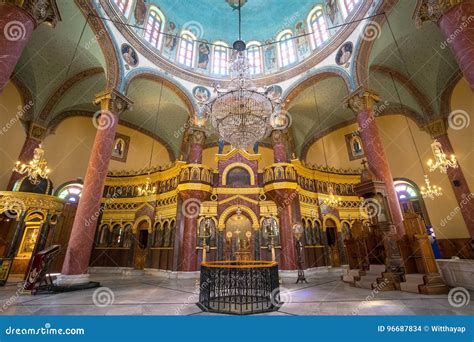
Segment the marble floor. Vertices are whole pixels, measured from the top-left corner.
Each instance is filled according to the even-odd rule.
[[[149,275],[91,274],[91,280],[99,281],[103,287],[99,290],[93,289],[65,293],[33,295],[22,293],[19,283],[11,282],[0,288],[0,315],[209,315],[198,308],[195,304],[198,299],[198,287],[195,280],[167,279]],[[278,311],[266,314],[273,315],[474,315],[474,293],[470,293],[471,300],[465,306],[457,307],[450,305],[447,295],[439,295],[429,296],[396,291],[374,293],[369,290],[350,287],[341,281],[339,275],[328,274],[310,276],[307,284],[294,284],[294,280],[283,280],[281,287],[282,298],[285,303]]]

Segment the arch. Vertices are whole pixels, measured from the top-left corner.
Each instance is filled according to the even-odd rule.
[[[184,102],[188,110],[190,118],[193,114],[199,112],[196,104],[191,93],[183,86],[175,82],[170,76],[163,73],[157,70],[145,67],[140,67],[142,68],[137,68],[127,74],[122,85],[120,89],[126,96],[129,90],[130,84],[135,80],[140,79],[144,79],[160,83],[169,88],[177,94],[180,99]]]
[[[282,98],[283,99],[282,103],[287,102],[291,102],[295,98],[305,89],[315,84],[320,81],[324,80],[328,78],[335,77],[341,78],[346,86],[347,94],[355,90],[355,82],[347,71],[339,67],[324,67],[314,71],[310,73],[300,81],[287,88],[284,92]]]
[[[88,1],[84,2],[80,0],[75,0],[76,5],[81,11],[85,19],[87,20],[97,42],[98,42],[105,60],[106,64],[107,73],[106,89],[113,89],[119,87],[123,78],[123,68],[119,51],[120,50],[117,44],[112,37],[104,20],[101,19],[101,15],[93,3]]]
[[[322,230],[325,231],[327,226],[327,221],[330,220],[334,221],[336,225],[337,231],[340,232],[341,230],[341,222],[335,215],[331,214],[327,214],[324,216]]]
[[[219,218],[218,225],[218,229],[221,230],[225,229],[225,224],[227,220],[228,217],[232,214],[237,211],[238,207],[239,208],[244,212],[248,214],[252,223],[252,228],[257,229],[259,229],[259,222],[256,214],[248,207],[246,206],[234,205],[225,209],[222,213]]]
[[[143,215],[136,219],[132,229],[132,231],[135,235],[137,232],[138,226],[144,221],[146,221],[148,224],[148,230],[149,234],[151,234],[153,229],[152,222],[150,217],[145,215]]]
[[[236,167],[241,167],[245,169],[249,172],[250,176],[250,184],[251,186],[255,186],[255,175],[253,171],[249,165],[239,162],[235,163],[233,163],[227,166],[224,170],[222,174],[222,185],[227,185],[227,175],[230,170]]]

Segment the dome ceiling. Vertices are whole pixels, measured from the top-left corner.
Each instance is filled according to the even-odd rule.
[[[223,41],[231,45],[238,37],[238,11],[233,9],[229,3],[238,3],[238,1],[224,0],[186,0],[182,1],[170,0],[150,0],[148,4],[153,4],[160,8],[165,16],[180,28],[186,27],[194,31],[200,39],[204,39],[210,42],[217,41]],[[255,40],[262,42],[276,37],[279,32],[288,28],[294,29],[297,23],[301,21],[305,22],[307,16],[313,7],[319,3],[323,3],[323,0],[301,0],[293,1],[271,0],[248,0],[242,7],[242,39],[247,42]]]

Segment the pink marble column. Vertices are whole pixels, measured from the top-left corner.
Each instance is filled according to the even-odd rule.
[[[453,53],[464,76],[469,83],[472,90],[474,90],[474,1],[467,1],[459,0],[455,1],[435,0],[419,0],[415,13],[415,18],[419,26],[426,21],[431,21],[437,23],[445,39],[441,46],[444,47],[449,46]]]
[[[206,137],[206,133],[203,129],[199,128],[191,128],[189,135],[189,139],[190,144],[188,160],[189,163],[197,164],[201,164],[202,162],[203,145]]]
[[[274,161],[276,163],[287,162],[288,160],[287,154],[286,139],[286,133],[280,130],[274,130],[271,135],[273,143]]]
[[[381,99],[376,94],[363,88],[359,88],[345,99],[345,104],[354,111],[356,115],[365,156],[367,160],[370,170],[377,179],[381,180],[385,183],[389,208],[391,213],[392,223],[396,226],[399,237],[404,235],[403,215],[400,207],[394,185],[393,178],[376,123],[373,108],[374,104]]]
[[[61,282],[67,283],[67,276],[82,275],[87,273],[97,225],[97,219],[100,214],[100,205],[113,147],[116,129],[118,122],[120,113],[127,109],[131,106],[131,101],[114,89],[98,94],[96,98],[96,104],[101,104],[101,115],[97,120],[93,120],[94,125],[97,127],[97,131],[84,181],[83,190],[74,221],[68,246],[62,270],[62,277]]]
[[[37,139],[27,136],[24,143],[17,161],[19,161],[26,164],[33,159],[34,150],[40,145],[41,141]],[[15,182],[24,176],[16,172],[12,172],[7,188],[8,192],[12,190]]]
[[[55,1],[49,2],[41,2],[41,6],[37,7],[39,0],[32,0],[23,2],[17,1],[19,5],[0,3],[0,51],[1,56],[0,61],[0,93],[2,92],[12,73],[18,61],[36,26],[46,21],[53,26],[60,20]]]

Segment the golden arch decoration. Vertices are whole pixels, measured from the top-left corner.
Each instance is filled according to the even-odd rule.
[[[253,171],[249,165],[240,162],[236,162],[229,165],[225,168],[222,174],[222,185],[227,185],[227,175],[229,171],[237,167],[241,167],[248,171],[250,176],[250,185],[254,186],[255,184],[255,176]]]
[[[340,232],[341,230],[341,222],[335,215],[331,214],[327,214],[324,216],[323,225],[323,231],[325,231],[327,226],[327,221],[330,220],[334,221],[335,222],[337,231]]]
[[[151,220],[149,216],[144,215],[142,216],[141,216],[137,219],[136,219],[132,229],[132,231],[134,234],[138,232],[137,231],[139,224],[145,221],[148,223],[148,232],[151,233],[152,233],[152,229],[153,229]]]
[[[237,205],[233,205],[233,206],[226,208],[222,213],[219,218],[219,220],[218,229],[221,230],[225,229],[225,223],[228,217],[239,208],[244,212],[248,214],[250,217],[252,224],[252,228],[257,229],[260,227],[258,219],[256,215],[249,207]]]

